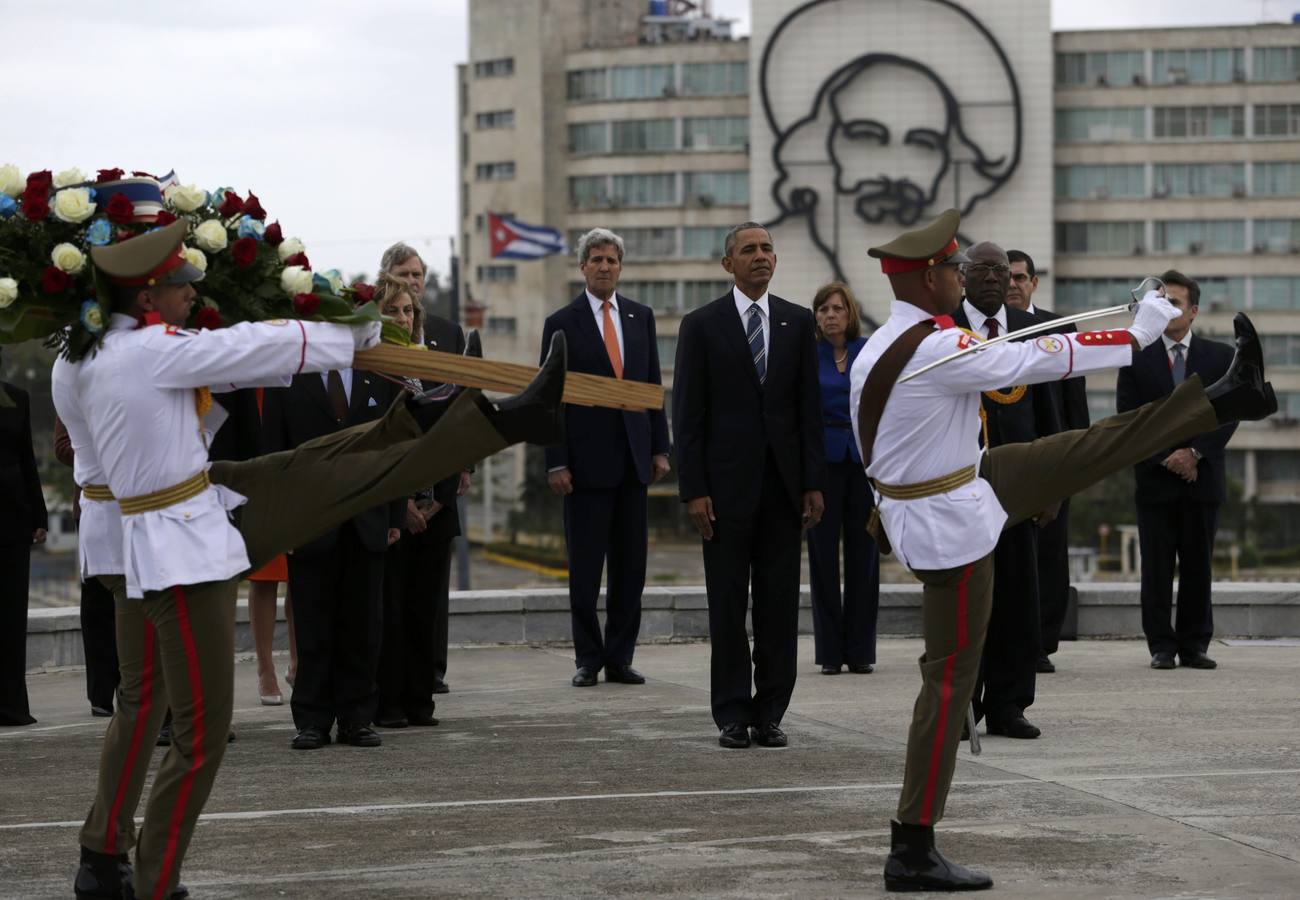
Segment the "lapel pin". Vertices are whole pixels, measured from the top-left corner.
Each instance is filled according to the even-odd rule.
[[[781,321],[780,324],[783,327],[787,325],[787,322],[785,321]]]

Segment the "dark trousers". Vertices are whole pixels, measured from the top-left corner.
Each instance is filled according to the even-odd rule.
[[[31,544],[0,545],[0,725],[16,726],[33,724],[36,720],[30,714],[26,683],[26,644]]]
[[[120,679],[115,630],[116,611],[112,592],[97,578],[93,577],[81,583],[80,619],[86,671],[87,695],[90,705],[112,711],[114,705],[114,698]]]
[[[827,465],[827,486],[824,492],[825,510],[821,523],[807,531],[816,664],[833,666],[875,664],[875,644],[879,599],[879,555],[875,542],[865,529],[873,504],[871,492],[861,464],[848,460]],[[842,595],[840,577],[840,555],[841,537],[843,542],[844,571]]]
[[[294,723],[300,730],[311,725],[327,732],[336,720],[343,726],[369,725],[377,711],[378,693],[376,681],[382,632],[384,553],[365,549],[349,523],[340,528],[338,542],[329,552],[304,555],[296,552],[288,557],[289,582],[294,602],[294,614],[298,653],[298,668],[291,701]]]
[[[800,511],[793,507],[770,454],[761,481],[759,509],[751,518],[728,518],[725,510],[717,511],[713,538],[703,543],[711,648],[711,704],[714,721],[720,728],[729,724],[779,723],[787,708],[796,682],[801,533]],[[746,613],[752,588],[753,668],[746,626]]]
[[[569,564],[569,592],[576,667],[596,668],[631,665],[639,632],[642,594],[645,584],[647,561],[647,486],[641,483],[629,461],[622,483],[612,488],[577,487],[564,498],[564,521]],[[603,570],[608,569],[606,596],[606,623],[602,634],[597,609]]]
[[[993,553],[994,571],[991,612],[981,662],[980,679],[975,692],[975,713],[999,724],[1020,715],[1034,702],[1036,682],[1036,664],[1040,654],[1041,629],[1038,599],[1036,527],[1031,521],[1023,521],[1004,530]]]
[[[1038,548],[1037,552],[1042,654],[1049,655],[1056,653],[1059,648],[1060,635],[1068,609],[1070,581],[1068,549],[1068,522],[1069,500],[1062,503],[1057,519],[1039,530],[1037,536]]]
[[[1213,634],[1211,599],[1211,563],[1219,509],[1219,504],[1184,499],[1167,503],[1137,504],[1141,557],[1141,597],[1143,628],[1151,653],[1170,652],[1185,654],[1206,651]],[[1175,622],[1171,624],[1175,565],[1179,583]]]
[[[377,719],[386,720],[415,716],[431,716],[435,710],[434,687],[439,676],[437,660],[439,605],[442,609],[443,660],[446,654],[446,600],[449,588],[451,539],[425,541],[414,535],[404,534],[402,540],[389,548],[385,555],[384,595],[382,632],[383,638],[378,671],[379,699]]]

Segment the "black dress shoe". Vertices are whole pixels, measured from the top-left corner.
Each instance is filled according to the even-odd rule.
[[[1195,651],[1188,653],[1179,653],[1179,664],[1184,668],[1207,669],[1213,669],[1217,668],[1217,662],[1201,651]]]
[[[323,729],[312,726],[307,726],[300,730],[291,742],[291,748],[297,750],[313,750],[322,748],[332,742],[328,729]]]
[[[864,663],[862,664],[849,664],[848,667],[849,672],[856,674],[871,674],[874,670],[874,664]]]
[[[112,708],[96,705],[91,705],[91,713],[93,717],[111,717],[113,714]]]
[[[1000,722],[989,721],[987,727],[988,735],[1000,735],[1018,739],[1037,739],[1041,734],[1041,730],[1028,721],[1024,716],[1019,715]]]
[[[747,748],[751,746],[750,733],[747,725],[740,723],[732,723],[721,727],[718,742],[721,747],[732,749]]]
[[[172,741],[171,725],[169,720],[163,724],[156,739],[156,746],[167,747],[171,745]]]
[[[386,715],[376,718],[375,725],[381,728],[388,729],[398,729],[407,727],[409,723],[407,717],[398,715]]]
[[[77,898],[121,898],[134,896],[131,888],[133,873],[127,854],[111,855],[93,851],[81,846],[79,866],[74,881],[74,893]]]
[[[884,878],[886,890],[894,892],[943,891],[968,891],[989,889],[992,885],[992,879],[984,873],[968,869],[947,859],[935,846],[933,826],[911,825],[891,820],[891,851],[885,865]]]
[[[584,687],[595,686],[597,683],[597,670],[591,667],[583,666],[578,667],[570,683],[576,687]]]
[[[826,675],[837,675],[841,673],[841,667],[837,665],[823,665],[821,668],[821,674]]]
[[[344,725],[340,723],[338,730],[338,739],[341,744],[345,743],[351,746],[366,748],[382,746],[382,737],[368,725]]]
[[[605,677],[606,682],[611,682],[629,684],[645,684],[645,677],[630,665],[619,665],[615,666],[606,666]]]
[[[1166,651],[1157,651],[1152,656],[1150,665],[1152,669],[1165,670],[1171,670],[1176,668],[1175,656],[1174,653]]]
[[[774,723],[762,723],[754,727],[754,741],[760,746],[772,748],[786,747],[789,742],[784,732]]]
[[[563,397],[567,366],[567,347],[563,331],[556,331],[552,338],[548,356],[532,382],[519,394],[493,403],[479,397],[480,407],[495,430],[510,444],[525,442],[546,446],[562,443],[564,439],[564,412]]]
[[[432,727],[440,724],[440,720],[429,713],[420,712],[408,714],[407,720],[411,726],[422,727]]]
[[[1261,343],[1253,325],[1244,313],[1234,315],[1235,353],[1229,368],[1222,378],[1205,388],[1205,394],[1213,407],[1220,424],[1241,421],[1260,420],[1276,412],[1278,407],[1272,387],[1264,378],[1264,362]]]
[[[449,693],[449,686],[445,681],[439,680],[434,683],[433,693],[438,694],[444,694]]]
[[[463,356],[475,358],[482,358],[483,354],[482,345],[479,330],[475,329],[468,332],[466,336],[466,344],[463,352]]]
[[[1055,673],[1056,668],[1048,656],[1044,655],[1039,657],[1036,663],[1036,673],[1048,674]]]

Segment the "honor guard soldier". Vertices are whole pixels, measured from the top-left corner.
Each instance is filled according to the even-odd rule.
[[[955,327],[951,316],[963,297],[959,268],[969,260],[958,249],[959,212],[950,209],[931,224],[869,251],[889,277],[895,298],[887,322],[873,334],[852,368],[850,407],[866,471],[876,493],[878,513],[871,529],[923,583],[923,683],[908,735],[905,776],[884,877],[888,891],[975,890],[991,887],[991,878],[949,861],[935,848],[933,826],[943,815],[964,720],[974,687],[991,606],[992,552],[1003,529],[1158,451],[1231,421],[1262,418],[1277,410],[1271,387],[1265,382],[1260,342],[1245,315],[1235,317],[1236,354],[1227,375],[1206,389],[1197,378],[1188,378],[1171,396],[1081,429],[983,452],[979,446],[981,392],[1013,384],[1035,384],[1127,365],[1137,350],[1156,340],[1179,311],[1156,291],[1139,301],[1131,327],[1121,330],[1048,335],[973,352],[900,383],[898,379],[980,341]]]
[[[354,352],[379,343],[379,322],[353,326],[297,321],[244,323],[220,330],[184,330],[201,273],[182,256],[187,223],[183,220],[126,241],[92,249],[92,260],[112,288],[112,317],[98,347],[78,362],[60,364],[54,394],[59,414],[69,425],[78,461],[98,461],[105,484],[97,499],[118,504],[121,515],[121,577],[114,577],[121,682],[118,707],[106,733],[95,800],[80,834],[82,859],[75,886],[78,897],[168,897],[176,894],[182,860],[224,752],[232,712],[234,611],[239,576],[377,503],[405,496],[519,440],[551,443],[561,437],[565,352],[561,338],[535,381],[518,396],[490,404],[475,391],[465,391],[428,427],[433,415],[417,396],[394,404],[381,419],[306,443],[293,451],[209,466],[203,423],[212,406],[208,387],[282,385],[295,373],[351,367]],[[173,710],[172,744],[158,769],[138,838],[134,818],[148,767],[148,751],[168,705]],[[126,853],[137,848],[133,874]]]

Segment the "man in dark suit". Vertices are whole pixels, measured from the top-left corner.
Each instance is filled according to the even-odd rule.
[[[680,497],[702,538],[711,640],[711,705],[721,747],[749,747],[751,725],[761,746],[785,746],[788,740],[779,726],[795,685],[802,530],[818,523],[823,512],[824,448],[813,319],[808,310],[767,293],[777,260],[770,234],[763,225],[747,221],[727,232],[722,266],[735,280],[734,290],[682,319],[674,373],[673,423],[678,456]],[[754,646],[752,676],[745,618],[751,585]]]
[[[1055,518],[1039,526],[1037,555],[1040,602],[1042,651],[1037,662],[1038,673],[1053,673],[1056,667],[1049,657],[1057,651],[1069,603],[1070,578],[1068,557],[1069,499],[1062,502]],[[1040,322],[1060,319],[1060,315],[1035,305],[1032,299],[1040,281],[1033,260],[1026,252],[1013,249],[1008,251],[1011,276],[1006,305],[1032,313]],[[1090,426],[1085,377],[1075,377],[1043,385],[1056,405],[1061,427],[1065,430],[1085,429]],[[1075,325],[1064,325],[1057,333],[1075,333]]]
[[[1040,523],[1055,516],[1055,510],[1046,510],[1037,516],[1003,530],[994,551],[993,601],[974,700],[976,715],[986,718],[988,733],[1024,739],[1038,738],[1040,730],[1026,719],[1023,712],[1035,701],[1036,669],[1041,643],[1037,562],[1037,532]],[[966,250],[971,260],[965,271],[965,299],[954,315],[957,324],[989,339],[1038,324],[1033,315],[1005,304],[1011,271],[1006,253],[995,244],[983,241]],[[1022,385],[984,392],[985,445],[990,448],[1032,441],[1062,430],[1051,393],[1039,385]]]
[[[376,678],[382,631],[382,593],[385,549],[396,538],[405,513],[405,498],[389,504],[373,507],[292,552],[288,557],[289,583],[295,603],[295,624],[300,659],[290,706],[298,732],[292,743],[293,749],[316,749],[330,742],[330,728],[337,720],[339,741],[362,747],[378,746],[382,740],[370,726],[375,716],[378,697]],[[295,448],[304,442],[348,427],[380,419],[394,400],[394,389],[388,382],[362,370],[335,370],[297,375],[288,388],[266,390],[263,409],[263,440],[266,453]]]
[[[1157,669],[1175,669],[1175,655],[1184,667],[1212,669],[1218,664],[1206,653],[1213,631],[1211,604],[1212,557],[1219,507],[1226,498],[1225,447],[1236,427],[1234,422],[1142,461],[1134,467],[1141,562],[1141,600],[1144,631],[1152,657],[1151,666]],[[1162,274],[1167,298],[1184,313],[1170,322],[1161,339],[1135,355],[1133,364],[1118,371],[1117,406],[1120,413],[1169,394],[1189,375],[1198,374],[1204,384],[1212,384],[1227,372],[1234,353],[1230,346],[1194,335],[1190,330],[1198,311],[1200,290],[1196,281],[1172,269]],[[1176,565],[1179,579],[1176,622],[1171,626],[1172,586]]]
[[[564,499],[564,516],[569,565],[569,587],[576,670],[571,683],[577,687],[593,686],[602,667],[607,681],[641,685],[645,678],[631,666],[639,628],[647,559],[647,487],[667,474],[669,443],[665,412],[625,411],[568,405],[566,409],[566,442],[545,449],[549,486]],[[662,384],[653,310],[616,292],[625,248],[620,236],[599,227],[582,236],[576,250],[587,287],[581,295],[546,319],[542,339],[542,356],[556,331],[564,332],[569,349],[569,370],[608,377]],[[604,636],[596,612],[602,571],[608,563]]]

